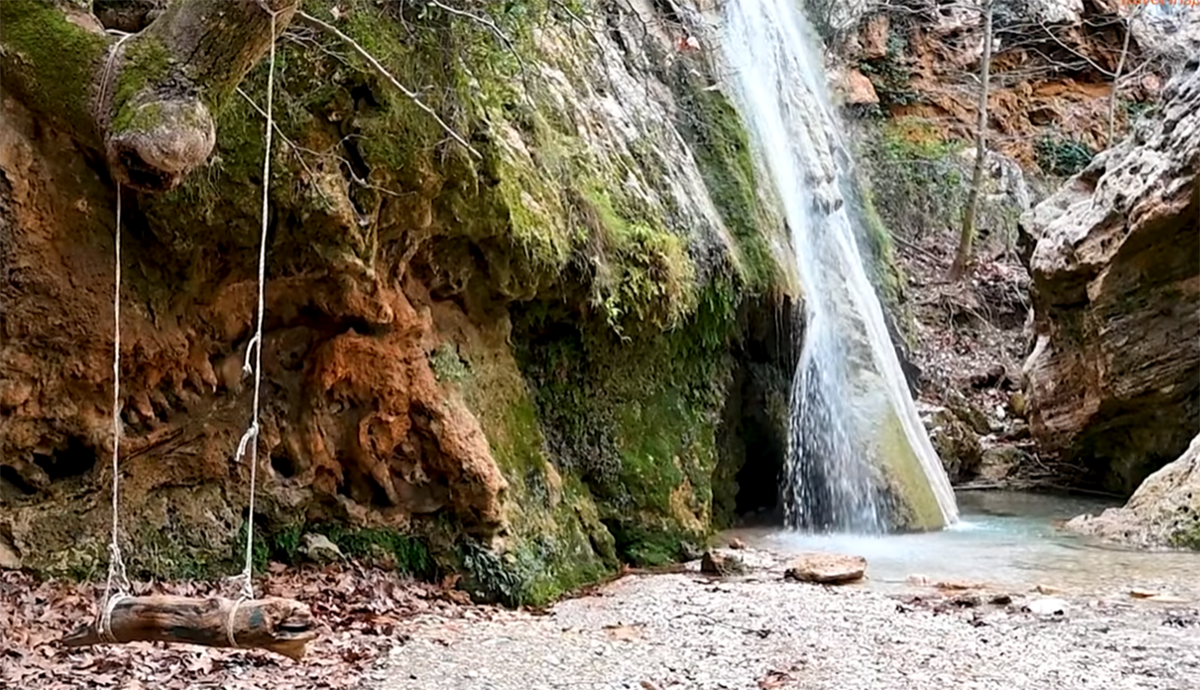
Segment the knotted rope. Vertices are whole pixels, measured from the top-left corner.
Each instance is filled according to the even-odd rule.
[[[253,571],[254,512],[256,485],[261,389],[261,358],[265,309],[266,256],[268,238],[271,147],[274,127],[273,116],[273,96],[275,59],[276,13],[263,4],[263,8],[270,14],[271,34],[265,115],[266,119],[266,133],[263,169],[263,184],[260,246],[258,271],[257,319],[255,333],[248,344],[243,369],[244,374],[254,373],[254,388],[252,408],[252,422],[239,441],[234,463],[239,463],[249,450],[250,474],[250,486],[244,568],[241,573],[233,578],[234,583],[241,581],[240,596],[228,614],[226,630],[230,646],[238,646],[234,634],[234,617],[240,605],[246,600],[254,598]]]
[[[117,196],[116,203],[114,299],[113,303],[114,325],[113,370],[112,446],[111,467],[112,476],[111,501],[112,514],[110,542],[108,546],[109,556],[109,565],[103,602],[98,611],[97,631],[102,641],[112,643],[117,641],[111,632],[111,618],[113,610],[119,601],[128,597],[130,586],[119,542],[119,446],[121,434],[120,409],[120,315],[122,195],[119,181],[116,186]],[[114,45],[107,58],[100,88],[98,107],[104,108],[116,58],[123,43],[133,34],[123,34]]]

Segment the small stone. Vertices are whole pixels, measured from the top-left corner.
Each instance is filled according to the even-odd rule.
[[[737,550],[742,550],[746,548],[746,543],[742,540],[738,538],[733,538],[729,543],[729,548]]]
[[[312,533],[306,533],[303,538],[303,543],[300,550],[303,556],[317,563],[328,563],[343,560],[344,556],[337,545],[323,535]]]
[[[785,579],[824,584],[843,584],[858,581],[864,577],[867,564],[865,558],[857,556],[813,552],[804,554],[793,560],[785,572]]]
[[[1024,419],[1027,413],[1027,403],[1024,393],[1018,391],[1011,394],[1009,398],[1008,405],[1010,410],[1015,417]]]
[[[977,594],[969,592],[965,592],[952,597],[948,602],[953,606],[960,608],[972,608],[980,606],[982,602],[981,597]]]
[[[0,536],[0,570],[20,570],[22,567],[22,561],[15,548],[10,545],[4,537]]]
[[[702,552],[693,543],[686,541],[680,542],[680,555],[682,560],[686,562],[694,561],[702,558]]]
[[[1066,601],[1056,598],[1044,598],[1031,601],[1025,605],[1029,612],[1039,616],[1058,615],[1064,615],[1068,605]]]
[[[999,606],[1006,606],[1012,603],[1013,600],[1011,595],[1006,593],[992,595],[989,600],[988,604]]]
[[[741,559],[736,556],[723,554],[707,550],[703,555],[701,561],[701,572],[709,575],[725,576],[741,574],[746,571],[745,565]]]
[[[977,589],[982,586],[978,583],[967,581],[940,581],[933,585],[936,589],[944,591],[962,591],[966,590]]]

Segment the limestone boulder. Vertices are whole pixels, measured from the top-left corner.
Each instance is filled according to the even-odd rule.
[[[1200,436],[1196,436],[1182,456],[1149,476],[1123,507],[1107,509],[1098,516],[1082,515],[1068,522],[1065,528],[1080,533],[1142,547],[1165,546],[1200,550]]]
[[[1194,57],[1165,88],[1159,119],[1140,124],[1126,140],[1101,154],[1057,192],[1021,217],[1023,249],[1032,277],[1035,343],[1023,369],[1031,433],[1041,449],[1087,467],[1092,485],[1129,494],[1148,475],[1182,453],[1200,423],[1200,223],[1200,63]]]
[[[791,562],[785,572],[785,579],[821,584],[846,584],[860,580],[865,576],[867,564],[865,558],[859,556],[814,552],[800,555]]]
[[[927,411],[923,416],[930,439],[952,483],[959,483],[971,478],[977,473],[982,451],[978,435],[969,426],[949,409],[944,407],[938,407]]]
[[[1000,482],[1012,476],[1029,456],[1020,448],[1014,445],[1002,444],[989,447],[983,450],[978,465],[977,473],[980,479],[996,482]]]

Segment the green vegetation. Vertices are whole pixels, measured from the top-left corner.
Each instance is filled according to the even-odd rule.
[[[688,63],[679,60],[669,78],[675,97],[681,106],[676,126],[694,152],[706,186],[725,224],[736,238],[735,257],[740,278],[750,292],[758,292],[777,284],[779,280],[778,268],[770,249],[767,229],[781,223],[767,215],[767,206],[758,199],[755,171],[748,134],[734,107],[720,91],[708,90]]]
[[[1196,519],[1190,527],[1186,527],[1175,533],[1171,538],[1171,547],[1190,549],[1200,551],[1200,519]]]
[[[1041,137],[1035,142],[1034,149],[1036,162],[1041,170],[1047,174],[1062,177],[1069,177],[1077,173],[1087,166],[1095,155],[1095,151],[1089,146],[1081,141],[1064,137],[1057,135],[1049,134]]]
[[[19,84],[21,99],[39,113],[55,114],[67,131],[76,131],[92,122],[89,94],[84,89],[92,82],[95,68],[107,48],[108,39],[72,23],[61,10],[48,2],[6,0],[0,3],[0,21],[4,34],[4,49],[0,51],[0,69],[6,73],[5,86]]]
[[[916,237],[931,230],[954,227],[967,195],[968,181],[954,155],[961,143],[943,138],[933,124],[919,118],[902,118],[888,121],[867,135],[863,148],[863,157],[869,173],[871,192],[864,203],[875,210],[881,225],[904,237]],[[867,227],[877,227],[872,220]]]
[[[560,471],[578,476],[595,498],[598,515],[614,538],[621,559],[640,564],[656,564],[678,558],[681,541],[702,542],[710,525],[713,475],[718,457],[717,427],[733,367],[728,345],[737,328],[734,293],[728,278],[706,286],[697,311],[680,328],[667,332],[639,333],[623,340],[592,322],[574,320],[543,305],[533,305],[514,325],[520,336],[517,354],[533,392],[551,452]]]
[[[146,36],[131,41],[126,44],[124,65],[117,80],[113,94],[113,116],[112,129],[115,134],[131,129],[151,127],[157,122],[158,112],[153,105],[133,103],[134,97],[145,89],[148,84],[160,82],[166,78],[170,70],[170,53],[155,37]]]
[[[898,27],[893,23],[890,27],[887,42],[887,50],[883,57],[861,60],[858,65],[860,71],[869,78],[879,98],[879,107],[881,111],[893,106],[909,105],[919,101],[919,95],[910,85],[912,74],[905,61],[904,54],[908,47],[906,38]]]

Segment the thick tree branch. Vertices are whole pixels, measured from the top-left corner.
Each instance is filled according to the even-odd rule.
[[[288,26],[299,0],[174,0],[158,18],[142,31],[121,42],[104,34],[98,22],[78,0],[3,0],[0,4],[0,67],[3,71],[3,84],[31,107],[77,137],[83,144],[106,152],[114,178],[128,186],[149,191],[172,189],[191,171],[205,163],[215,144],[215,117],[243,77],[263,55],[270,44],[271,13],[276,13],[276,32]]]

